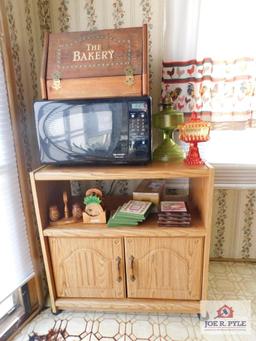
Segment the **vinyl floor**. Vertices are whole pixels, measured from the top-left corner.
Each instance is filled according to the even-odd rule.
[[[95,312],[63,312],[56,316],[52,315],[49,309],[45,310],[24,328],[20,334],[15,337],[14,341],[60,341],[65,340],[74,341],[78,340],[89,341],[108,341],[112,340],[117,341],[143,341],[186,341],[207,340],[220,341],[224,340],[237,341],[256,341],[256,263],[211,262],[210,264],[208,300],[249,300],[251,303],[251,335],[206,335],[200,331],[200,322],[197,315],[189,314],[132,314],[122,313],[118,314]]]

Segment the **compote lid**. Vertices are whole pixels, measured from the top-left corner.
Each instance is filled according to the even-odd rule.
[[[197,141],[198,142],[204,142],[208,140],[209,140],[210,128],[210,123],[208,122],[203,121],[198,117],[196,112],[192,112],[190,119],[186,122],[182,124],[178,127],[180,131],[179,136],[180,140],[187,142]]]

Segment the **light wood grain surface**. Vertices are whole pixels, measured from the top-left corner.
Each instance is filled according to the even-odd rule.
[[[61,80],[61,90],[56,90],[52,87],[53,81],[51,80],[46,81],[47,92],[47,96],[49,100],[56,99],[75,99],[92,98],[99,97],[132,96],[142,96],[142,75],[134,75],[134,84],[130,87],[126,82],[126,76],[104,77],[87,78],[65,79]]]
[[[202,238],[190,238],[125,238],[125,251],[128,297],[133,298],[164,299],[199,300],[201,297],[201,280],[202,264],[203,242]]]
[[[73,167],[59,166],[54,166],[48,165],[35,172],[35,180],[104,180],[127,179],[159,179],[182,178],[194,178],[207,177],[209,174],[209,169],[207,166],[191,167],[186,166],[183,162],[171,163],[152,162],[146,165],[134,166],[127,165],[113,166],[79,166]]]
[[[74,223],[72,226],[54,227],[48,228],[43,231],[44,236],[51,237],[88,237],[92,238],[97,237],[105,237],[109,238],[118,237],[171,237],[204,237],[206,234],[206,229],[202,228],[175,228],[170,227],[162,228],[157,227],[157,226],[149,228],[140,226],[141,227],[128,227],[110,228],[105,225],[101,227],[97,225],[98,226],[82,226],[78,223],[76,227]]]
[[[55,283],[58,297],[83,297],[106,298],[125,298],[124,258],[123,255],[123,241],[119,238],[99,238],[95,239],[81,238],[49,238]]]
[[[56,305],[59,309],[80,310],[97,311],[130,312],[145,313],[149,312],[156,313],[199,313],[200,311],[200,301],[171,300],[157,300],[135,299],[97,299],[84,299],[80,298],[76,299],[67,299],[56,299]]]

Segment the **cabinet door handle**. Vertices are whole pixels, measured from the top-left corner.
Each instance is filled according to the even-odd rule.
[[[131,281],[135,281],[136,277],[135,279],[134,270],[134,260],[135,260],[134,256],[131,255],[129,259],[130,261],[130,271],[131,269],[130,275],[130,279]]]
[[[116,258],[117,268],[117,273],[118,271],[117,281],[120,282],[121,282],[122,279],[121,274],[121,259],[118,255]]]

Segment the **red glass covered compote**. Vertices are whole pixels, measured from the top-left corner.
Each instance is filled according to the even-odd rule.
[[[203,165],[204,163],[200,156],[198,146],[198,142],[205,142],[209,140],[210,128],[210,123],[202,121],[201,119],[197,117],[197,112],[192,112],[191,117],[187,122],[179,126],[179,139],[185,142],[189,143],[189,150],[184,162],[189,165]]]

